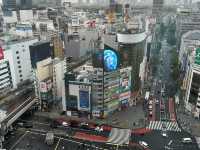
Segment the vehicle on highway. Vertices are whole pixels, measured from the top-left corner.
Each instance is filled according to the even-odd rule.
[[[68,123],[64,121],[63,120],[62,124],[64,127],[68,127],[69,125],[69,123]]]
[[[153,113],[152,111],[149,111],[149,116],[152,117]]]
[[[149,100],[149,105],[152,105],[153,103],[153,101],[151,100]]]
[[[48,145],[53,145],[54,143],[54,133],[52,132],[47,132],[45,140],[45,143]]]
[[[144,141],[139,141],[139,143],[142,147],[147,148],[149,147],[147,143]]]
[[[168,137],[167,132],[166,131],[162,131],[161,135],[164,137]]]
[[[155,101],[157,105],[159,104],[159,100],[157,98]]]
[[[161,112],[164,112],[165,106],[163,102],[161,100],[160,103],[160,108]]]
[[[192,143],[192,139],[190,138],[182,138],[182,143]]]
[[[80,124],[80,128],[85,129],[90,129],[89,124],[86,122],[81,122]]]
[[[102,132],[103,130],[103,128],[98,126],[95,128],[95,131]]]
[[[152,104],[151,106],[150,104],[148,107],[149,110],[152,110],[153,108]]]

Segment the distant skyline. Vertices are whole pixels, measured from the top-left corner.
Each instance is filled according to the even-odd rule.
[[[145,3],[146,4],[152,4],[153,0],[136,0],[136,1]],[[177,0],[163,0],[165,1],[165,5],[166,4],[174,3],[175,1],[179,1]],[[133,0],[116,0],[117,2],[124,3],[132,1],[135,1]],[[74,3],[78,3],[78,0],[61,0],[64,1],[69,1]],[[200,0],[192,0],[193,3],[200,1]],[[0,5],[2,5],[2,0],[0,0]],[[183,0],[179,0],[180,1],[185,1]]]

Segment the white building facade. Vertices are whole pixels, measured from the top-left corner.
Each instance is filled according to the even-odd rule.
[[[22,39],[14,41],[10,41],[9,43],[3,44],[2,49],[3,47],[4,59],[4,60],[9,62],[12,79],[13,88],[17,88],[20,83],[29,79],[32,79],[32,72],[30,55],[29,46],[38,41],[39,40],[34,38],[32,39]]]

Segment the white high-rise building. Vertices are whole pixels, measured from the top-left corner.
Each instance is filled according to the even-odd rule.
[[[17,88],[20,83],[24,83],[22,82],[25,81],[29,79],[32,79],[32,71],[30,55],[29,46],[38,41],[39,40],[35,38],[23,39],[12,39],[11,36],[9,37],[0,37],[0,40],[4,41],[2,46],[4,58],[3,59],[3,63],[5,63],[9,65],[10,66],[6,68],[9,68],[11,77],[12,79],[12,86],[13,88]],[[0,76],[2,76],[1,73]],[[9,40],[6,40],[7,39]]]

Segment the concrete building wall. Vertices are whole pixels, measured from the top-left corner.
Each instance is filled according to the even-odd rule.
[[[13,43],[10,44],[5,47],[4,48],[4,58],[8,60],[10,65],[11,72],[13,83],[13,87],[16,88],[17,88],[18,84],[19,84],[23,81],[24,81],[28,79],[33,79],[32,75],[31,62],[30,55],[29,46],[38,41],[37,39],[28,39],[30,40],[21,41]]]
[[[54,70],[54,83],[55,95],[56,99],[61,99],[62,97],[62,88],[64,80],[63,81],[64,77],[64,64],[63,66],[64,61],[62,61],[58,60],[60,61],[56,63],[55,61]]]
[[[10,71],[10,67],[9,62],[10,61],[6,60],[2,59],[4,60],[0,60],[0,92],[4,90],[5,89],[10,88],[8,89],[12,88],[12,77]]]

